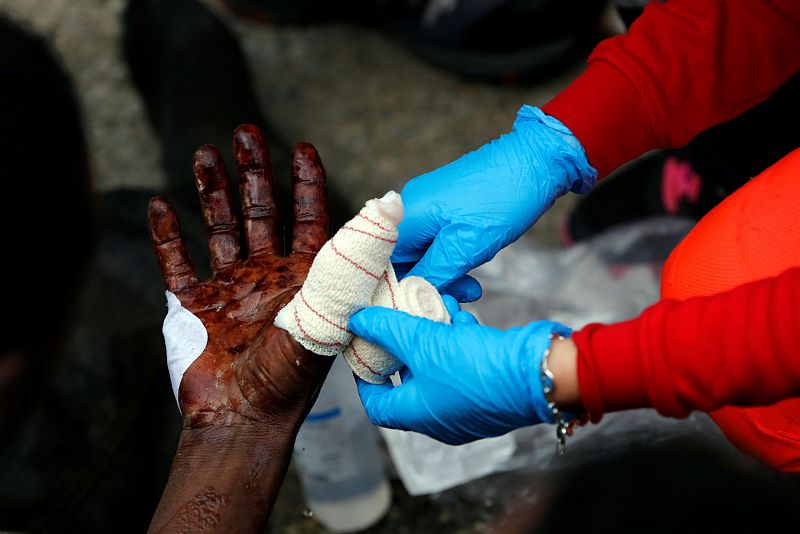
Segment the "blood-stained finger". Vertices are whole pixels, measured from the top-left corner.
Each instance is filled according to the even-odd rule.
[[[243,227],[248,250],[250,257],[265,254],[280,254],[282,250],[283,235],[277,202],[275,196],[275,188],[269,153],[261,133],[254,124],[243,124],[235,130],[233,142],[233,149],[237,168],[242,205]]]
[[[175,292],[197,283],[199,279],[187,248],[181,234],[179,221],[172,205],[164,197],[155,197],[150,200],[148,208],[148,228],[164,282],[169,290]]]
[[[237,218],[231,206],[230,186],[228,175],[225,169],[223,160],[217,148],[211,145],[205,145],[196,151],[194,157],[194,171],[202,208],[203,216],[207,231],[212,270],[216,273],[227,268],[239,259],[240,244]]]
[[[292,238],[292,252],[316,253],[329,238],[330,228],[326,174],[316,149],[310,143],[299,143],[292,149],[292,167],[294,211],[295,219]]]

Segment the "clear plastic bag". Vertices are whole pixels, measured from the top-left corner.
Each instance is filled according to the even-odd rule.
[[[465,307],[478,315],[482,323],[505,328],[541,319],[556,320],[576,329],[590,322],[615,322],[635,316],[658,299],[661,267],[671,251],[691,228],[693,221],[665,217],[652,219],[614,228],[589,241],[561,250],[546,249],[525,238],[501,251],[492,261],[470,273],[481,282],[485,294],[478,302]]]

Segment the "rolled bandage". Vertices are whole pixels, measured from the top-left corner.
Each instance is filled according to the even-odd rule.
[[[382,306],[404,311],[412,315],[423,317],[439,322],[450,323],[450,318],[440,295],[434,286],[421,277],[407,277],[398,283],[393,269],[390,263],[374,294],[371,305]],[[343,353],[345,359],[357,376],[368,382],[376,384],[384,383],[390,375],[402,368],[403,364],[389,353],[359,337],[354,337]]]
[[[389,264],[389,260],[398,236],[397,226],[402,219],[403,205],[399,194],[391,191],[382,198],[368,201],[358,214],[340,229],[322,248],[315,258],[303,287],[287,305],[280,311],[275,320],[277,326],[286,330],[305,348],[318,354],[333,356],[342,352],[352,339],[352,334],[347,328],[349,317],[356,311],[371,304],[372,297]]]

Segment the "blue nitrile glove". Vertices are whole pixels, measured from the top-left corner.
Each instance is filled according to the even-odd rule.
[[[498,251],[518,238],[552,205],[557,197],[569,191],[584,193],[594,185],[597,173],[589,164],[580,143],[560,121],[531,106],[523,106],[518,113],[512,131],[443,167],[413,179],[406,184],[401,193],[404,204],[404,218],[399,228],[399,239],[391,259],[399,273],[424,277],[437,287],[464,302],[480,298],[481,290],[477,281],[465,275],[472,269],[492,259]]]
[[[369,384],[357,378],[360,397],[370,420],[380,426],[423,433],[448,444],[461,444],[487,437],[499,436],[517,428],[553,420],[542,391],[540,372],[542,356],[551,343],[550,334],[569,335],[570,329],[558,323],[542,321],[504,331],[481,325],[467,312],[457,312],[452,318],[453,324],[438,323],[387,308],[368,307],[351,316],[349,327],[357,335],[389,351],[408,366],[401,371],[402,385],[394,388],[390,382],[379,385]]]

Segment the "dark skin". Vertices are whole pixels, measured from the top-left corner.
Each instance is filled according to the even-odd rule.
[[[294,146],[292,156],[294,219],[290,254],[283,255],[283,233],[269,157],[262,137],[255,125],[242,125],[234,132],[233,149],[242,201],[241,211],[232,205],[229,179],[218,149],[207,144],[194,154],[194,168],[208,239],[213,276],[209,281],[200,281],[181,235],[176,212],[165,198],[154,197],[149,204],[148,225],[164,282],[186,308],[200,318],[209,334],[205,351],[185,372],[178,392],[183,418],[183,429],[168,482],[149,528],[153,532],[259,532],[266,522],[287,469],[295,436],[332,363],[332,359],[308,352],[286,333],[272,324],[275,316],[300,288],[317,252],[330,236],[325,171],[314,147],[304,142]]]

